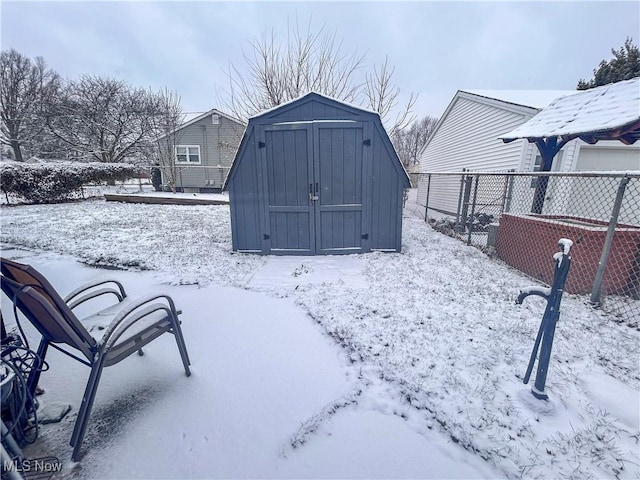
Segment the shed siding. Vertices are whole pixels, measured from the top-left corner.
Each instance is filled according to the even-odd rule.
[[[252,131],[247,140],[246,147],[243,153],[244,161],[238,165],[234,180],[229,189],[230,199],[233,249],[240,251],[261,251],[261,218],[260,203],[258,199],[259,192],[258,185],[258,173],[256,157],[255,136]]]
[[[399,251],[401,247],[401,232],[403,189],[409,186],[408,178],[377,115],[313,93],[298,100],[251,119],[226,183],[230,193],[233,249],[269,254],[338,254],[366,252],[375,249]],[[246,190],[258,193],[247,195]]]
[[[401,247],[398,237],[398,231],[399,223],[401,229],[401,209],[396,208],[398,204],[402,207],[402,192],[401,183],[398,171],[392,162],[391,157],[376,129],[374,130],[372,145],[372,169],[371,222],[371,249],[392,250],[400,251]]]
[[[280,111],[277,110],[265,117],[271,123],[291,121],[305,121],[324,120],[347,119],[357,119],[359,116],[348,110],[312,101],[308,101],[291,107],[287,106]]]

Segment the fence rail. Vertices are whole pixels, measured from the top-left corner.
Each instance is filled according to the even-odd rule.
[[[170,166],[154,166],[150,169],[156,168],[161,171],[162,179],[162,184],[167,189],[172,182],[180,190],[186,191],[193,190],[206,191],[211,190],[219,191],[222,187],[231,166],[225,165],[199,165],[177,164]]]
[[[558,238],[569,238],[574,241],[572,271],[566,285],[566,292],[587,295],[590,302],[617,316],[621,321],[637,327],[640,320],[640,172],[537,172],[533,173],[497,172],[434,172],[418,174],[417,205],[424,209],[424,218],[438,230],[483,250],[544,283],[550,284],[552,277],[551,255],[556,251]],[[541,197],[535,194],[540,188],[545,194]],[[544,199],[536,204],[536,198]]]

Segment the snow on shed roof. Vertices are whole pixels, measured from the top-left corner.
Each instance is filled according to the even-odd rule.
[[[538,109],[542,109],[546,107],[557,98],[575,94],[578,92],[574,90],[490,90],[462,89],[461,91],[472,94],[505,102]]]
[[[572,96],[558,98],[531,119],[514,130],[500,137],[504,141],[511,141],[519,138],[578,137],[620,129],[640,122],[640,77],[579,92]],[[595,139],[605,139],[596,135]]]

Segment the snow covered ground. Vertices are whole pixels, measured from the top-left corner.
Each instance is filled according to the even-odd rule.
[[[48,275],[63,294],[90,278],[121,278],[137,295],[160,289],[169,292],[183,311],[183,326],[195,373],[185,378],[172,337],[153,342],[145,356],[132,358],[104,372],[82,462],[66,466],[66,473],[83,478],[197,477],[396,478],[640,478],[640,333],[588,307],[584,297],[565,295],[547,383],[550,402],[535,401],[521,379],[545,305],[541,298],[528,298],[522,306],[513,305],[519,289],[533,282],[518,272],[457,241],[436,232],[409,213],[404,219],[403,253],[327,257],[264,257],[231,253],[228,206],[131,205],[96,200],[60,205],[2,207],[3,254],[32,264]],[[86,368],[52,352],[51,370],[42,376],[45,402],[67,401],[77,408],[86,378]],[[42,441],[53,453],[68,461],[73,417],[43,429]],[[124,268],[109,271],[89,266]]]

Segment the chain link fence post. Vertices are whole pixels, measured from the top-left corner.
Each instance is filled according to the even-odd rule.
[[[599,305],[603,278],[605,273],[610,252],[613,241],[623,199],[626,187],[630,180],[629,177],[624,176],[620,181],[611,215],[605,240],[598,266],[590,298],[590,303]]]
[[[473,196],[470,215],[466,224],[468,225],[468,233],[467,244],[470,246],[472,243],[472,237],[474,222],[474,217],[477,199],[479,179],[479,175],[475,175],[473,178],[475,179],[474,187]],[[470,180],[473,177],[469,177]]]
[[[461,214],[463,199],[463,195],[466,175],[465,177],[464,172],[467,170],[464,168],[462,169],[463,173],[460,179],[460,188],[459,192],[457,210],[455,223],[456,227],[460,224],[461,218],[460,219]]]
[[[425,212],[424,219],[426,223],[428,220],[428,216],[429,198],[431,183],[431,174],[428,174],[427,181],[427,188],[425,206]]]

